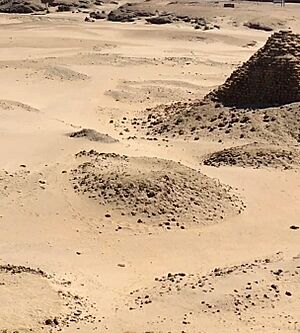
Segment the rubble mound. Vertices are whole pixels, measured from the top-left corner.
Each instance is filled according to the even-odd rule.
[[[103,206],[109,211],[116,211],[133,218],[138,223],[155,224],[168,229],[177,228],[184,229],[187,224],[208,224],[217,223],[231,216],[239,214],[245,206],[231,188],[194,170],[175,162],[156,158],[132,157],[110,153],[98,153],[93,150],[89,152],[83,151],[75,156],[85,161],[71,171],[70,180],[76,192],[86,195]]]
[[[80,322],[93,323],[96,321],[95,316],[89,312],[94,310],[88,300],[77,295],[73,295],[69,290],[71,282],[66,280],[58,281],[52,276],[42,270],[24,266],[19,266],[8,264],[2,264],[0,267],[0,278],[1,298],[4,302],[0,307],[1,311],[0,322],[0,332],[46,332],[61,331],[64,327],[68,327]]]
[[[260,49],[246,62],[232,73],[225,83],[209,94],[205,97],[221,102],[224,106],[253,107],[261,107],[282,105],[300,101],[300,35],[287,31],[281,31],[275,33],[269,38],[264,46]]]
[[[300,142],[300,114],[299,109],[300,103],[294,103],[276,107],[252,109],[248,108],[222,107],[221,103],[217,103],[210,101],[197,100],[192,102],[179,102],[166,105],[160,105],[154,108],[145,110],[144,115],[129,120],[130,124],[126,123],[125,126],[131,126],[131,135],[138,135],[143,131],[147,137],[179,138],[198,140],[201,138],[216,140],[239,139],[244,139],[275,144],[294,144]]]
[[[205,157],[203,163],[204,165],[217,167],[222,166],[228,166],[251,167],[256,168],[267,167],[289,169],[300,166],[300,150],[295,148],[285,148],[278,146],[273,146],[256,143],[233,147],[215,152]]]
[[[105,143],[115,143],[119,141],[116,139],[115,139],[107,134],[104,134],[92,129],[88,129],[84,128],[84,129],[74,132],[73,132],[68,135],[72,138],[85,138],[91,141],[95,141]]]
[[[148,314],[147,319],[151,320],[161,313],[160,303],[164,305],[164,312],[169,321],[171,331],[175,322],[182,324],[181,328],[188,327],[195,332],[198,327],[209,321],[209,332],[230,331],[232,327],[240,326],[243,331],[254,331],[259,327],[261,332],[269,332],[273,330],[280,330],[283,326],[292,331],[300,319],[298,309],[300,304],[299,297],[300,255],[284,258],[280,252],[271,257],[243,263],[238,265],[226,267],[217,267],[208,273],[170,272],[162,276],[156,277],[152,284],[132,291],[129,296],[128,307],[137,313],[142,310]],[[277,318],[277,320],[270,321],[265,318]]]

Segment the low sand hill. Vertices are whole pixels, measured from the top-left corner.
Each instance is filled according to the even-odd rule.
[[[105,143],[115,143],[119,141],[107,134],[104,134],[92,129],[88,129],[84,128],[84,129],[74,132],[73,132],[68,135],[72,138],[85,138],[91,141],[93,141]]]
[[[217,103],[198,100],[200,101],[175,103],[168,105],[161,105],[145,111],[144,116],[140,117],[136,117],[127,122],[126,126],[131,128],[131,133],[138,135],[141,131],[149,137],[154,136],[162,136],[166,138],[189,138],[197,141],[201,138],[207,138],[219,140],[234,139],[253,139],[259,141],[266,141],[274,143],[295,143],[300,142],[300,133],[299,135],[300,122],[299,103],[288,104],[280,107],[275,107],[255,109],[243,109],[224,107]]]
[[[232,73],[225,83],[214,91],[207,95],[208,98],[221,102],[224,106],[236,106],[240,107],[247,106],[256,107],[280,105],[287,104],[300,101],[300,35],[292,33],[288,31],[281,31],[274,34],[269,38],[264,46],[260,49],[246,62],[240,67]]]
[[[244,332],[259,332],[292,331],[297,330],[300,318],[298,309],[300,305],[299,300],[300,264],[300,256],[284,259],[278,254],[274,257],[224,268],[216,268],[209,273],[205,274],[178,272],[155,278],[154,285],[144,289],[132,290],[128,303],[129,310],[136,312],[137,317],[140,311],[146,312],[148,323],[154,323],[155,327],[159,327],[160,323],[168,324],[171,332],[175,326],[183,332],[195,331],[197,327],[201,327],[201,331],[206,332],[219,329],[228,333],[232,327],[239,327]],[[162,307],[169,307],[173,310],[166,314]]]
[[[256,143],[228,148],[205,156],[203,163],[204,165],[217,167],[222,166],[229,166],[250,167],[257,168],[268,167],[286,169],[296,168],[300,166],[300,150],[296,148],[265,145]]]
[[[2,303],[0,321],[0,332],[46,332],[61,331],[64,326],[68,327],[80,322],[95,322],[95,317],[89,313],[90,311],[90,306],[86,300],[76,295],[72,295],[68,290],[68,286],[72,283],[68,281],[57,282],[53,277],[41,270],[23,266],[5,265],[0,265],[0,277],[1,299]]]
[[[221,184],[217,181],[175,162],[154,158],[138,157],[131,157],[110,153],[98,153],[94,151],[87,152],[83,151],[77,154],[77,158],[83,161],[77,168],[71,171],[71,181],[75,191],[86,195],[103,206],[107,206],[109,213],[107,217],[111,216],[115,210],[123,215],[131,216],[136,223],[156,225],[169,229],[182,229],[186,227],[201,224],[217,223],[229,217],[242,212],[243,206],[238,197],[232,192],[230,187]]]

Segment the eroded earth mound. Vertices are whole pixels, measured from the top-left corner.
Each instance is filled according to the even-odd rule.
[[[57,281],[50,275],[41,270],[28,267],[11,265],[0,265],[0,296],[2,301],[0,321],[0,332],[36,332],[61,331],[63,327],[68,327],[80,322],[93,323],[96,317],[90,314],[91,308],[87,300],[71,293],[67,287],[72,283],[65,280],[61,281]]]
[[[142,308],[145,313],[145,317],[151,322],[160,322],[169,323],[170,330],[174,327],[180,327],[184,332],[197,331],[200,325],[203,331],[217,331],[218,329],[228,331],[233,327],[239,326],[244,332],[261,332],[280,331],[283,327],[287,331],[294,331],[299,322],[300,318],[298,309],[300,305],[299,293],[300,269],[300,256],[283,259],[279,253],[273,257],[223,268],[217,268],[206,274],[178,272],[174,274],[170,272],[163,276],[155,278],[152,286],[131,291],[128,305],[129,309],[136,312],[137,317]],[[162,303],[172,309],[172,313],[163,312]]]
[[[203,162],[205,165],[217,167],[222,166],[228,166],[251,167],[255,168],[268,167],[287,169],[289,169],[300,166],[300,150],[295,148],[265,145],[263,144],[254,143],[245,145],[233,147],[216,152],[206,156]]]
[[[105,143],[115,143],[119,141],[116,139],[115,139],[107,134],[104,134],[92,129],[88,129],[84,128],[84,129],[74,132],[73,132],[68,135],[72,138],[85,138],[91,141],[95,141]]]
[[[168,138],[176,137],[189,138],[198,141],[200,137],[222,140],[231,139],[253,139],[257,141],[267,141],[273,143],[295,143],[300,142],[300,120],[299,103],[288,104],[279,107],[261,108],[257,109],[228,107],[222,107],[220,104],[209,101],[197,100],[199,101],[173,103],[169,105],[161,105],[151,109],[147,109],[142,117],[136,117],[130,120],[130,124],[132,128],[131,133],[138,133],[142,131],[148,136],[162,136]]]
[[[81,160],[81,164],[71,171],[71,181],[76,192],[83,194],[94,200],[109,211],[117,211],[123,215],[130,216],[136,223],[154,224],[168,229],[175,228],[183,229],[189,225],[218,223],[231,216],[241,213],[244,206],[241,201],[229,186],[222,185],[219,181],[210,178],[194,170],[175,162],[156,158],[132,157],[110,153],[102,153],[82,151],[76,155],[77,159]]]

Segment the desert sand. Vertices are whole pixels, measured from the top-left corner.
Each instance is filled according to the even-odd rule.
[[[55,332],[167,333],[300,332],[300,105],[298,100],[300,79],[300,48],[295,37],[277,37],[276,41],[286,40],[288,57],[274,47],[258,54],[236,74],[230,75],[262,47],[274,32],[291,29],[295,35],[300,33],[300,4],[286,4],[285,8],[271,3],[235,2],[235,8],[224,8],[222,2],[206,2],[145,0],[129,6],[124,2],[97,3],[84,10],[57,12],[53,6],[46,15],[40,3],[35,14],[0,13],[0,85],[0,333]],[[246,97],[247,90],[239,90],[239,82],[247,82],[252,62],[258,62],[257,72],[250,80],[263,79],[264,60],[288,70],[291,95],[283,104],[284,94],[272,104],[273,93],[278,96],[276,83],[261,82],[270,96],[263,108],[235,105],[236,92]],[[113,22],[105,17],[112,10],[111,18],[125,13],[127,22]],[[164,24],[152,24],[144,15],[172,21]],[[99,20],[90,15],[92,11],[106,12]]]

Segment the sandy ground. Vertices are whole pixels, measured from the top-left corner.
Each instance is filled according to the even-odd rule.
[[[84,23],[84,14],[52,14],[44,16],[1,15],[0,58],[0,83],[1,87],[0,120],[0,265],[20,265],[42,270],[59,280],[68,279],[67,292],[85,298],[94,320],[71,321],[62,328],[66,332],[220,332],[252,332],[299,331],[299,276],[300,231],[289,227],[300,225],[300,178],[298,169],[287,170],[200,166],[201,156],[239,143],[233,142],[163,140],[151,141],[142,138],[127,140],[114,125],[115,121],[133,117],[145,109],[161,103],[199,98],[223,81],[235,67],[247,59],[266,41],[269,33],[228,24],[233,18],[222,9],[225,21],[220,30],[198,31],[187,25],[151,26],[143,23],[123,24],[106,22]],[[244,211],[217,224],[200,225],[182,230],[154,228],[150,225],[139,228],[126,216],[107,216],[108,208],[74,191],[68,175],[79,164],[74,155],[80,151],[91,149],[135,157],[157,157],[175,161],[231,186],[247,206]],[[36,332],[48,330],[56,331],[60,325],[45,325],[45,320],[66,315],[65,304],[57,295],[58,285],[45,277],[30,273],[13,274],[0,268],[0,298],[8,301],[0,303],[0,332]],[[271,21],[279,17],[300,33],[300,6],[288,4],[284,10],[269,4],[259,5],[252,3],[234,13],[242,22],[251,8],[251,15]],[[114,143],[89,140],[85,137],[71,138],[67,135],[82,128],[91,128],[120,140]],[[191,288],[197,276],[205,277],[214,291],[203,299],[207,291]],[[158,280],[169,273],[185,273],[179,289],[174,286],[177,282]],[[237,268],[220,279],[210,272],[217,267],[224,271],[233,266]],[[248,282],[259,281],[258,291],[252,289],[249,297],[244,292]],[[257,299],[249,311],[245,307],[250,296]],[[280,289],[278,301],[272,293],[272,283]],[[238,307],[233,302],[234,289],[238,289]],[[144,302],[140,308],[141,298],[150,296],[151,303]],[[217,311],[208,311],[203,304],[210,304]],[[256,45],[246,46],[254,40]],[[159,293],[160,288],[169,292]],[[281,268],[283,273],[275,274]]]

